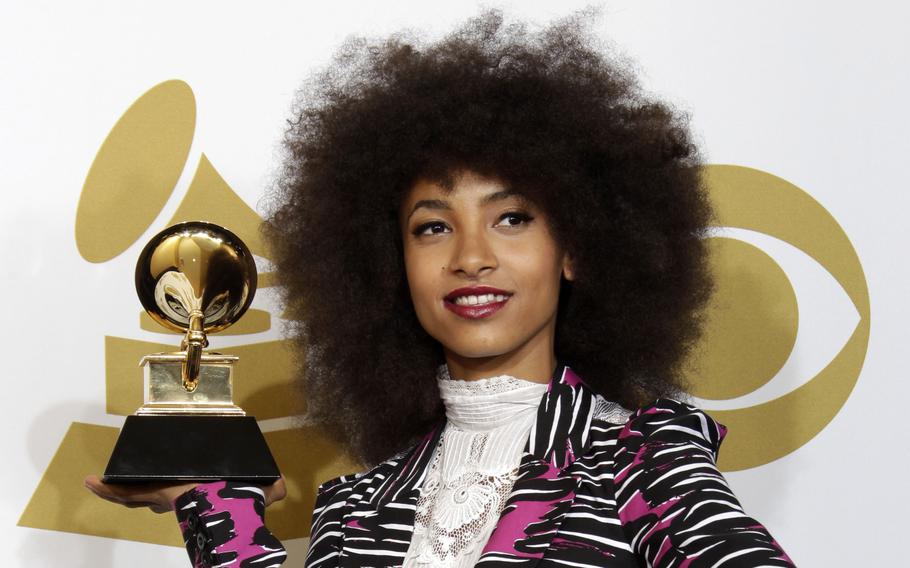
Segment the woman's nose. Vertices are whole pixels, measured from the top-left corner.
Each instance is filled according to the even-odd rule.
[[[489,241],[483,233],[471,231],[473,232],[463,232],[457,236],[450,266],[453,271],[458,272],[470,277],[475,277],[494,269],[498,266],[495,252]]]

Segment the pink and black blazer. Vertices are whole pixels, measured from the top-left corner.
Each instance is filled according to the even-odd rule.
[[[520,462],[519,473],[496,526],[476,566],[486,568],[626,567],[793,566],[791,560],[760,523],[745,514],[715,464],[717,450],[726,430],[701,411],[683,403],[665,398],[632,414],[601,398],[567,367],[559,367],[541,403]],[[313,516],[310,547],[304,564],[308,568],[401,566],[410,543],[420,489],[445,424],[441,424],[413,447],[363,473],[331,479],[319,488]]]

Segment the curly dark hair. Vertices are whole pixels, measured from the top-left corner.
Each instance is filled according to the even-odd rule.
[[[682,388],[682,362],[699,333],[702,309],[711,290],[703,237],[711,212],[699,175],[701,160],[690,135],[686,115],[644,93],[627,63],[604,48],[588,33],[587,14],[575,15],[534,33],[521,24],[506,24],[498,11],[487,11],[439,41],[425,44],[402,33],[383,40],[348,39],[332,63],[301,90],[285,141],[287,154],[265,226],[294,334],[302,351],[301,368],[308,415],[365,464],[375,463],[410,445],[444,415],[434,373],[443,360],[441,347],[420,327],[411,302],[403,264],[398,212],[402,198],[417,179],[444,180],[465,169],[500,180],[545,210],[558,243],[573,257],[576,281],[561,286],[555,353],[601,395],[632,408]]]

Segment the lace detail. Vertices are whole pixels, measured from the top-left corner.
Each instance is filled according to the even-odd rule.
[[[466,464],[470,466],[476,466],[478,465],[486,447],[486,444],[489,437],[487,432],[482,432],[482,433],[475,435],[472,439],[468,458]]]
[[[609,401],[598,394],[595,398],[595,403],[593,411],[593,419],[599,420],[603,420],[612,424],[624,424],[633,412],[614,402]]]
[[[460,566],[466,556],[475,554],[477,545],[485,542],[507,499],[518,473],[517,467],[501,474],[488,474],[477,471],[468,471],[448,482],[443,482],[440,470],[443,447],[441,443],[421,490],[415,517],[415,536],[419,535],[417,546],[410,553],[414,564],[432,566]],[[471,457],[479,461],[487,439],[486,434],[478,434],[472,440]]]
[[[457,380],[450,377],[447,367],[443,365],[438,369],[438,378],[445,383],[440,386],[445,389],[447,394],[453,396],[471,396],[497,394],[529,386],[530,381],[519,379],[508,375],[504,375],[475,380]]]

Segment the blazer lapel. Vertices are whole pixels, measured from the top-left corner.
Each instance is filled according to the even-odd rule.
[[[579,480],[570,473],[570,466],[587,446],[595,398],[594,393],[567,367],[560,367],[551,381],[549,390],[542,400],[519,467],[518,475],[496,527],[490,537],[476,566],[486,568],[514,566],[529,567],[536,565],[549,547],[574,499]]]

